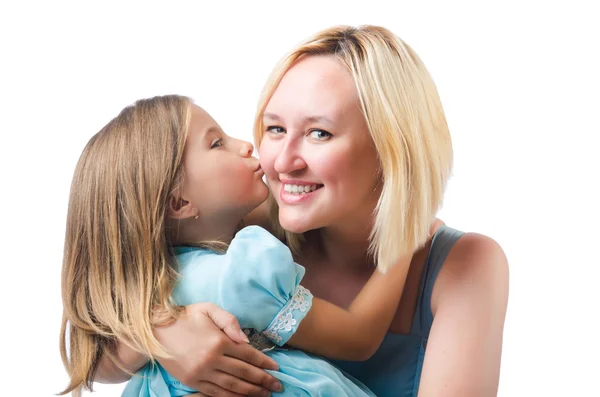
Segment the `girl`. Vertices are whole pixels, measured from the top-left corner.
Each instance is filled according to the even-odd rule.
[[[165,96],[139,101],[125,109],[92,138],[82,153],[73,178],[68,212],[62,284],[64,311],[61,335],[61,353],[71,381],[64,393],[71,391],[77,396],[84,386],[91,389],[91,382],[102,354],[119,367],[114,347],[117,340],[150,357],[170,357],[153,335],[153,327],[167,324],[178,318],[179,306],[201,301],[214,303],[235,315],[245,330],[245,339],[277,362],[280,372],[271,372],[283,385],[282,395],[343,395],[362,396],[373,395],[366,387],[325,361],[298,350],[281,348],[284,344],[334,359],[365,360],[377,350],[396,311],[411,255],[404,257],[384,275],[376,271],[347,310],[313,297],[300,283],[305,269],[295,263],[288,248],[262,228],[255,226],[240,229],[241,220],[268,197],[268,189],[262,180],[263,172],[250,144],[228,137],[208,114],[185,97]],[[177,381],[153,359],[133,377],[124,392],[125,396],[181,396],[196,392]],[[319,186],[293,186],[290,192],[298,201]]]

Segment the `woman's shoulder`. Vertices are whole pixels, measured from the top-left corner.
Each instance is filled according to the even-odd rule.
[[[502,302],[507,300],[509,275],[508,268],[508,261],[503,249],[499,243],[491,237],[478,233],[468,232],[461,235],[450,250],[442,266],[434,287],[431,299],[431,307],[434,314],[442,302],[453,300],[458,297],[465,299],[482,299],[490,303],[492,307],[497,307],[496,302]]]
[[[508,262],[503,249],[499,243],[490,236],[472,232],[466,232],[456,242],[449,254],[444,266],[450,267],[453,273],[457,272],[466,275],[496,273],[500,271],[508,272]]]

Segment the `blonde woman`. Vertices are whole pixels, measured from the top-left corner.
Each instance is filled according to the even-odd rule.
[[[271,192],[268,209],[252,214],[254,222],[263,223],[269,213],[273,229],[293,250],[296,260],[307,268],[303,283],[314,295],[347,308],[377,267],[384,270],[399,257],[414,250],[401,300],[385,339],[373,357],[363,362],[335,361],[336,365],[363,381],[377,396],[412,397],[446,396],[477,397],[496,395],[500,368],[503,329],[508,297],[508,262],[499,244],[487,236],[455,230],[436,218],[452,165],[452,148],[447,123],[434,82],[419,57],[407,44],[385,28],[373,26],[350,27],[342,26],[323,30],[293,50],[274,70],[262,93],[255,124],[255,140]],[[204,323],[207,313],[218,319],[219,328],[235,328],[226,313],[212,307],[187,306],[187,315],[168,328],[155,330],[163,344],[178,356],[165,363],[176,377],[207,395],[229,396],[264,393],[271,380],[252,365],[262,360],[260,355],[236,361],[237,367],[216,367],[222,358],[242,355],[223,333]],[[120,344],[117,351],[128,358],[124,367],[134,369],[143,358]],[[124,372],[114,373],[109,365],[98,374],[103,381],[118,381]]]

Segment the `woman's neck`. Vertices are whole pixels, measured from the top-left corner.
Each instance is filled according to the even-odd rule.
[[[340,267],[349,270],[362,272],[363,271],[372,271],[374,268],[374,262],[372,256],[368,254],[369,250],[369,239],[372,226],[372,222],[365,221],[361,224],[333,226],[320,229],[307,233],[307,251],[311,257],[324,266]]]
[[[375,221],[374,212],[381,192],[379,188],[373,191],[372,198],[339,222],[305,234],[307,238],[306,248],[311,257],[311,261],[317,262],[322,266],[329,266],[345,269],[352,272],[372,272],[375,268],[374,258],[369,254],[370,236]]]

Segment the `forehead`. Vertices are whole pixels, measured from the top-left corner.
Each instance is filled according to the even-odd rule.
[[[194,104],[191,108],[190,128],[190,132],[197,130],[202,130],[208,128],[216,123],[212,117],[202,108]]]
[[[354,81],[349,71],[339,60],[332,56],[308,56],[300,59],[287,71],[270,99],[265,111],[283,115],[293,112],[297,112],[307,115],[324,114],[334,118],[350,108],[355,108],[358,104],[358,97]]]
[[[196,105],[192,105],[191,111],[191,115],[189,124],[188,139],[194,141],[203,137],[207,131],[218,130],[219,127],[215,120],[211,117],[209,113],[202,108]]]
[[[220,128],[214,119],[202,108],[196,105],[192,105],[190,118],[186,141],[185,142],[185,150],[184,154],[196,147],[202,146],[206,138],[210,138],[213,132],[219,132]]]

